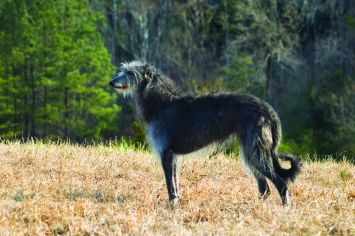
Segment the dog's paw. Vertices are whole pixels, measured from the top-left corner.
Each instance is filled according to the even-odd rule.
[[[169,209],[175,209],[179,207],[179,198],[175,198],[170,200],[169,201],[167,207]]]
[[[261,194],[259,194],[259,199],[264,201],[265,200],[269,197],[271,193],[270,190],[267,190],[265,193]]]
[[[282,199],[282,203],[285,207],[290,208],[291,208],[292,204],[290,195],[289,191],[287,191],[285,196],[281,197]]]

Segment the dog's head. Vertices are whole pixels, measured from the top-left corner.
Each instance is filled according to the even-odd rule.
[[[149,82],[155,78],[157,74],[156,69],[148,64],[140,61],[133,61],[128,63],[123,63],[120,68],[120,72],[115,75],[109,84],[119,92],[121,93],[128,94],[135,90],[140,84],[145,83],[145,84]]]

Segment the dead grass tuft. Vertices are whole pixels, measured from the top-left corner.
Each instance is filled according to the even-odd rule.
[[[42,144],[31,143],[23,144],[15,143],[0,143],[0,235],[47,234],[99,235],[116,234],[145,234],[180,235],[203,234],[242,235],[334,234],[355,235],[355,191],[355,167],[348,163],[320,162],[306,163],[302,173],[291,187],[293,195],[293,206],[289,208],[283,207],[274,187],[269,199],[265,201],[258,200],[256,186],[252,178],[243,171],[240,162],[230,157],[219,155],[213,158],[188,159],[180,162],[180,187],[182,197],[180,207],[176,209],[167,208],[167,195],[161,169],[155,158],[146,152],[132,151],[115,147],[95,146],[87,147],[65,144]]]

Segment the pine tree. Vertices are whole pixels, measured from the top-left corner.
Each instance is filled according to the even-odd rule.
[[[83,139],[100,138],[104,136],[113,136],[116,131],[115,121],[119,108],[115,103],[115,97],[109,93],[107,84],[114,69],[110,61],[110,56],[97,29],[104,24],[102,16],[91,10],[87,0],[69,1],[46,1],[42,0],[24,1],[8,1],[1,6],[1,11],[5,13],[1,15],[0,44],[1,51],[0,60],[0,79],[1,89],[0,105],[1,137],[20,137],[58,137],[69,138],[78,140]]]

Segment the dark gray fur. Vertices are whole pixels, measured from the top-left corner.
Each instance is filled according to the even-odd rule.
[[[179,196],[176,172],[176,155],[190,153],[217,141],[222,141],[235,134],[240,142],[244,165],[253,173],[259,189],[260,197],[265,198],[270,194],[270,189],[265,178],[270,179],[277,189],[281,197],[283,204],[289,204],[288,187],[288,182],[294,180],[300,170],[300,163],[298,159],[288,154],[281,154],[280,157],[291,162],[290,169],[282,169],[278,160],[277,150],[281,137],[281,124],[277,113],[268,103],[254,96],[238,94],[224,94],[201,96],[184,95],[174,83],[173,81],[158,71],[154,66],[138,61],[122,64],[121,70],[109,84],[120,92],[129,93],[133,98],[140,117],[148,126],[148,138],[151,146],[160,158],[165,175],[169,199],[173,203],[177,203]]]

